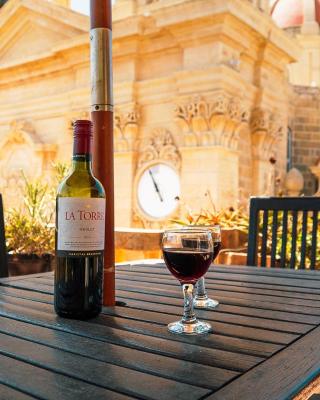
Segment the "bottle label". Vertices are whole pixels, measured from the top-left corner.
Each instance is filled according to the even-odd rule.
[[[102,198],[63,198],[58,198],[57,233],[57,256],[71,256],[78,257],[98,255],[102,253],[104,249],[105,225],[105,209],[106,201]]]

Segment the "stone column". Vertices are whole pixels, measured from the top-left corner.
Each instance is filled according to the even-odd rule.
[[[251,124],[253,148],[253,195],[262,195],[275,196],[275,180],[276,178],[274,164],[275,163],[276,143],[281,139],[283,128],[279,117],[272,114],[266,110],[257,107],[252,114]]]
[[[139,116],[137,108],[135,104],[127,106],[120,109],[116,108],[114,120],[114,152],[115,188],[115,204],[117,205],[116,226],[127,226],[132,217],[131,213],[132,207],[132,184],[134,172],[134,162],[135,146],[138,134],[138,124]]]

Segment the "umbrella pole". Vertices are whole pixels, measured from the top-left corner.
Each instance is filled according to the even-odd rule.
[[[93,147],[93,168],[94,174],[104,186],[106,193],[105,245],[104,258],[104,276],[103,305],[112,307],[115,303],[115,268],[114,264],[115,260],[114,235],[114,182],[113,159],[113,103],[112,80],[112,16],[111,11],[112,9],[111,0],[90,0],[90,53],[91,75],[91,116],[94,128]]]

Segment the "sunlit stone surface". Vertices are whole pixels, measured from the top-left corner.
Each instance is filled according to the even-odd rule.
[[[218,0],[189,1],[185,0],[121,0],[114,4],[114,40],[113,44],[115,111],[115,152],[116,222],[117,226],[160,227],[169,215],[158,220],[143,212],[137,199],[137,189],[141,176],[151,165],[165,163],[176,171],[180,180],[180,197],[194,209],[205,204],[205,193],[209,190],[216,206],[227,206],[246,201],[249,195],[264,194],[270,172],[270,157],[276,157],[277,176],[285,174],[290,87],[287,78],[287,66],[300,56],[297,41],[278,28],[269,15],[268,1]],[[44,0],[9,0],[0,10],[0,189],[4,194],[6,208],[18,202],[17,189],[21,167],[28,176],[49,178],[52,161],[69,161],[72,140],[71,129],[72,119],[89,118],[90,91],[88,17]],[[180,213],[178,207],[172,215]]]

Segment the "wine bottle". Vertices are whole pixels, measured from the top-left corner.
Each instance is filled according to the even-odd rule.
[[[54,292],[54,305],[56,313],[63,317],[81,319],[86,319],[96,316],[101,311],[102,303],[103,277],[103,259],[105,224],[105,194],[103,186],[92,174],[91,161],[92,123],[86,120],[77,120],[74,124],[74,138],[72,164],[71,171],[58,187],[56,203],[56,262]]]

